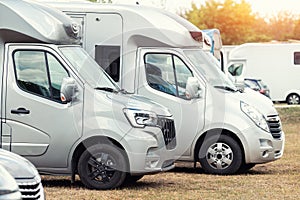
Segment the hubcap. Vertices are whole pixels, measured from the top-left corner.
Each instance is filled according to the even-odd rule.
[[[101,153],[102,154],[91,156],[90,159],[88,161],[89,177],[93,180],[105,183],[109,182],[110,180],[113,176],[115,172],[115,167],[116,163],[114,159],[109,156],[109,154]]]
[[[299,102],[299,97],[296,95],[291,95],[289,98],[289,103],[292,104],[298,104]]]
[[[217,169],[224,169],[228,167],[229,167],[233,160],[233,152],[231,148],[226,144],[225,143],[217,142],[219,143],[215,143],[209,147],[207,152],[206,155],[206,159],[208,163],[212,168]]]

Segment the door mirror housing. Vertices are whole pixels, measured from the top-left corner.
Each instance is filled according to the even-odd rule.
[[[60,97],[62,102],[65,103],[71,102],[76,96],[77,88],[77,86],[74,79],[70,77],[66,77],[68,78],[63,78],[63,79],[60,92]]]
[[[201,92],[202,92],[200,84],[197,78],[193,77],[189,77],[187,81],[186,88],[186,97],[187,99],[191,99],[200,98],[201,96]]]

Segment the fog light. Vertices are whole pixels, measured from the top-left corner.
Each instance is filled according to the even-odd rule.
[[[157,165],[159,161],[160,160],[151,160],[153,161],[148,160],[150,161],[146,161],[146,168],[155,168]]]
[[[262,152],[262,156],[263,158],[267,158],[269,156],[269,152],[267,150]]]

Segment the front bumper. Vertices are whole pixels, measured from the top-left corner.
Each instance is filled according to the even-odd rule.
[[[255,164],[271,162],[278,159],[282,157],[283,156],[285,140],[285,135],[283,131],[280,132],[281,136],[277,138],[274,138],[271,133],[269,133],[255,126],[243,131],[243,134],[245,138],[244,144],[245,156],[245,162],[248,163],[257,163]]]
[[[22,200],[21,195],[22,194],[18,191],[8,194],[4,195],[0,195],[0,200]]]
[[[22,197],[22,199],[27,200],[25,199],[40,200],[44,200],[45,198],[44,190],[42,185],[40,176],[38,174],[37,176],[31,179],[16,179],[16,181],[19,187]]]
[[[151,174],[169,170],[175,167],[175,157],[174,150],[175,146],[171,149],[166,147],[165,140],[164,136],[160,128],[156,127],[146,127],[142,129],[134,128],[122,139],[121,143],[125,143],[125,149],[128,156],[129,163],[130,169],[130,174],[133,175]]]

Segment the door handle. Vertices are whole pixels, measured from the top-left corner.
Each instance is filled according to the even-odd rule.
[[[12,109],[11,112],[13,114],[30,114],[30,110],[28,110],[24,108],[20,108],[16,109]]]

